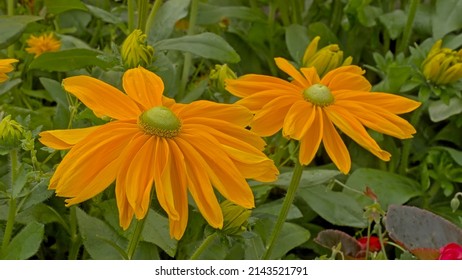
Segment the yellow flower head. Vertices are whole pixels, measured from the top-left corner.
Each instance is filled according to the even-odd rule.
[[[47,34],[43,34],[37,37],[33,35],[31,35],[29,39],[26,42],[28,46],[29,47],[25,49],[28,53],[32,54],[35,54],[35,58],[46,52],[54,52],[59,50],[61,46],[61,42],[54,37],[53,33],[49,33]]]
[[[347,66],[351,64],[352,60],[351,56],[343,60],[343,53],[337,44],[331,44],[319,50],[317,48],[320,37],[316,36],[310,43],[306,49],[303,58],[302,63],[303,67],[315,67],[319,76],[322,77],[328,72],[332,70],[341,66]]]
[[[147,45],[146,41],[147,35],[140,30],[136,28],[125,40],[122,45],[121,52],[123,61],[127,68],[133,68],[139,66],[146,66],[150,64],[153,56],[154,50],[152,46]]]
[[[141,67],[128,70],[123,77],[123,87],[126,94],[103,82],[88,76],[77,76],[62,80],[64,88],[78,98],[98,116],[108,116],[114,120],[104,125],[80,129],[47,131],[40,134],[42,143],[54,149],[70,149],[54,173],[49,188],[55,190],[58,196],[68,197],[67,205],[76,204],[95,196],[106,188],[114,181],[120,224],[125,230],[129,225],[134,214],[138,220],[144,218],[149,208],[153,184],[158,201],[169,217],[171,236],[179,240],[184,233],[188,218],[188,189],[201,213],[211,226],[218,228],[223,227],[223,214],[214,192],[214,188],[230,201],[245,208],[254,208],[254,198],[246,178],[267,182],[275,180],[278,172],[272,161],[262,152],[266,143],[256,134],[245,129],[252,119],[252,113],[244,106],[220,104],[208,101],[198,101],[187,104],[177,104],[174,100],[163,96],[164,84],[158,76]]]
[[[433,82],[437,85],[443,85],[452,83],[462,78],[462,49],[458,51],[455,51],[448,48],[441,48],[442,44],[442,40],[438,40],[433,46],[422,64],[423,73],[426,79]]]
[[[370,92],[372,86],[363,76],[364,71],[359,66],[344,66],[330,71],[320,80],[315,67],[296,69],[286,60],[282,58],[275,58],[278,67],[293,78],[292,82],[270,76],[250,74],[243,76],[238,79],[227,81],[227,90],[238,97],[243,97],[236,103],[246,107],[255,112],[255,116],[250,126],[253,131],[262,136],[270,136],[282,129],[283,136],[300,141],[299,162],[305,166],[311,162],[322,141],[326,151],[339,170],[346,174],[350,170],[351,160],[347,149],[335,127],[342,131],[360,145],[381,159],[387,161],[390,157],[389,153],[381,149],[374,139],[367,133],[365,127],[402,139],[411,137],[416,131],[408,122],[396,115],[412,111],[417,108],[421,103],[409,99],[391,94],[376,92]]]
[[[18,62],[18,60],[14,59],[0,59],[0,83],[2,83],[8,80],[8,76],[5,74],[14,70],[14,66],[11,64]]]
[[[209,78],[214,88],[220,91],[224,91],[225,87],[225,80],[230,79],[236,79],[237,77],[235,73],[229,68],[227,64],[222,64],[224,65],[215,65],[215,68],[211,70],[210,75],[209,73]]]

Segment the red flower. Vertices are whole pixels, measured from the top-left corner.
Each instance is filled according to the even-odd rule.
[[[372,236],[369,239],[369,252],[376,252],[381,250],[381,247],[380,240],[378,237]],[[361,247],[361,251],[366,251],[367,245],[368,237],[362,237],[357,240],[359,243]]]
[[[438,259],[441,260],[462,260],[462,246],[456,243],[450,243],[445,246],[440,248],[440,255]]]

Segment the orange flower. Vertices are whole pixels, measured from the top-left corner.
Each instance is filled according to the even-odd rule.
[[[61,46],[61,42],[59,40],[55,39],[52,33],[48,33],[50,34],[44,34],[37,37],[33,35],[31,35],[29,39],[26,42],[29,47],[25,49],[28,53],[33,54],[35,54],[35,58],[46,52],[52,52],[57,51],[59,50]]]
[[[120,224],[125,230],[129,225],[134,214],[138,220],[144,218],[149,208],[153,182],[158,201],[169,217],[171,236],[179,240],[184,233],[188,218],[188,189],[202,215],[212,227],[221,228],[223,224],[223,214],[214,192],[213,186],[227,199],[245,208],[254,208],[253,194],[245,178],[267,182],[275,180],[278,172],[273,162],[263,154],[264,142],[259,136],[245,129],[252,118],[252,113],[243,106],[220,104],[207,101],[197,101],[190,104],[178,104],[173,100],[162,96],[164,84],[158,76],[141,67],[127,70],[123,77],[123,85],[126,95],[117,89],[103,82],[88,76],[69,77],[63,81],[64,88],[78,98],[97,115],[110,117],[114,120],[104,125],[80,129],[47,131],[40,134],[42,143],[55,149],[71,149],[61,162],[50,182],[49,188],[55,190],[58,196],[68,197],[67,205],[77,204],[94,196],[109,186],[114,180]]]
[[[245,106],[255,113],[255,117],[251,124],[252,131],[262,136],[270,136],[282,129],[283,136],[300,141],[299,161],[303,165],[309,164],[313,159],[322,141],[326,151],[339,170],[346,174],[350,170],[351,160],[347,149],[335,126],[363,147],[381,159],[387,161],[391,158],[389,153],[381,149],[374,139],[367,133],[365,127],[402,139],[411,138],[416,131],[408,122],[396,115],[412,111],[418,107],[420,103],[406,98],[391,94],[376,92],[370,92],[372,85],[361,75],[365,72],[358,66],[343,66],[329,72],[320,79],[314,67],[295,69],[286,59],[276,57],[275,61],[279,68],[293,78],[292,82],[270,76],[251,74],[243,76],[236,80],[227,80],[227,90],[237,96],[243,98],[236,103]]]
[[[5,74],[14,70],[14,66],[11,64],[18,62],[18,60],[14,59],[0,59],[0,83],[2,83],[8,80],[8,76]]]

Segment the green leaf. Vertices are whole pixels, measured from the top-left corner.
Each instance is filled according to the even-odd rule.
[[[32,61],[30,65],[30,69],[38,69],[46,71],[55,71],[64,72],[79,69],[90,66],[98,66],[102,68],[108,68],[110,64],[98,58],[101,54],[100,52],[88,49],[70,49],[57,52],[52,52],[44,53]]]
[[[193,54],[209,59],[213,59],[222,62],[236,63],[240,61],[240,57],[230,45],[221,37],[213,33],[207,32],[195,35],[189,35],[177,38],[167,39],[158,42],[153,46],[157,51],[170,50],[175,50],[194,53]]]
[[[48,13],[57,14],[63,13],[63,12],[71,10],[81,10],[86,11],[88,10],[86,6],[79,0],[45,0],[45,5],[47,8]]]
[[[441,39],[445,35],[451,32],[462,28],[462,17],[460,16],[462,13],[462,2],[458,0],[446,0],[444,1],[436,1],[436,4],[434,16],[432,18],[432,24],[433,38],[437,39]]]
[[[299,196],[303,198],[313,210],[323,218],[334,225],[355,227],[362,228],[367,225],[366,221],[363,216],[363,207],[355,200],[353,196],[342,192],[334,192],[322,185],[317,185],[317,186],[301,188],[299,191]]]
[[[380,205],[385,209],[391,204],[402,204],[409,200],[409,199],[419,195],[419,183],[409,178],[396,174],[384,171],[368,168],[358,168],[349,177],[346,182],[346,185],[361,192],[364,192],[368,186],[377,195]],[[357,197],[363,206],[373,203],[370,199],[358,194]]]
[[[93,16],[100,19],[104,22],[110,23],[113,24],[118,24],[122,22],[121,18],[118,17],[107,11],[102,9],[95,6],[89,5],[90,4],[85,4],[85,5]]]
[[[387,30],[389,34],[391,39],[396,39],[399,37],[403,30],[407,19],[407,17],[406,13],[402,10],[394,10],[394,11],[379,16],[379,18],[380,22],[384,25]]]
[[[279,199],[268,203],[266,203],[254,209],[252,212],[253,215],[257,214],[261,214],[263,213],[273,215],[277,217],[281,210],[283,202],[283,199]],[[291,206],[288,213],[287,220],[295,219],[303,217],[303,215],[297,207],[293,205],[291,205]]]
[[[24,16],[0,16],[0,49],[2,49],[17,41],[26,27],[29,23],[37,21],[43,19],[42,17],[34,16]]]
[[[2,84],[0,84],[0,96],[8,92],[17,85],[21,83],[23,81],[20,79],[12,79],[7,81]]]
[[[31,222],[22,229],[12,240],[4,252],[2,252],[1,259],[16,260],[24,260],[29,258],[33,256],[38,250],[44,236],[44,225],[36,222]]]
[[[152,44],[165,39],[169,37],[173,31],[177,21],[187,16],[190,0],[169,0],[164,3],[159,9],[149,30],[147,41]]]
[[[297,63],[301,63],[306,49],[310,41],[306,27],[301,25],[295,24],[286,27],[285,38],[286,44],[288,49],[291,56]]]
[[[218,23],[223,19],[234,18],[241,19],[247,21],[264,21],[264,14],[258,12],[258,10],[243,6],[217,6],[203,3],[199,3],[199,6],[197,18],[197,25],[206,25]]]
[[[46,89],[53,99],[53,100],[57,102],[57,104],[65,106],[67,109],[69,106],[69,104],[66,91],[63,88],[60,83],[55,80],[43,77],[38,78],[45,89]]]
[[[82,237],[84,247],[93,259],[102,260],[109,260],[124,259],[120,252],[120,248],[125,248],[127,245],[127,241],[120,236],[106,224],[106,223],[99,219],[88,215],[84,211],[79,208],[76,208],[77,219],[80,233]]]
[[[152,243],[158,246],[166,252],[169,256],[174,257],[177,249],[178,242],[174,239],[170,238],[169,227],[169,222],[167,218],[150,209],[146,219],[144,227],[141,236],[144,241]]]
[[[392,239],[402,245],[409,250],[414,250],[420,248],[438,249],[452,242],[462,244],[462,230],[453,224],[439,216],[425,210],[410,206],[403,206],[393,205],[388,208],[385,222],[386,228]]]
[[[449,100],[449,104],[446,104],[444,101],[440,100],[435,101],[431,101],[428,109],[429,111],[430,118],[433,122],[437,122],[442,121],[454,115],[459,114],[462,112],[462,99],[455,97],[454,97]]]
[[[462,151],[447,147],[436,147],[434,148],[441,149],[447,151],[452,158],[458,165],[462,166]]]
[[[306,229],[298,225],[291,223],[285,222],[283,226],[279,236],[275,243],[274,249],[271,254],[271,259],[278,259],[282,258],[285,254],[294,248],[304,243],[309,240],[310,236],[310,232]]]
[[[338,170],[310,169],[305,169],[302,174],[301,179],[299,184],[299,188],[303,188],[308,187],[319,185],[327,182],[332,179],[337,175],[341,174]],[[286,172],[279,175],[278,180],[272,184],[282,187],[287,189],[290,183],[292,176],[293,172]]]

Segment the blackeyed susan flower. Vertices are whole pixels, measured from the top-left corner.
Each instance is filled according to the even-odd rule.
[[[347,149],[335,127],[342,131],[360,145],[382,160],[388,161],[390,157],[389,153],[381,149],[374,139],[367,133],[365,127],[402,139],[411,138],[416,131],[408,122],[396,115],[412,111],[418,107],[420,103],[403,97],[391,94],[378,92],[370,92],[372,85],[361,75],[365,72],[358,66],[343,66],[329,72],[320,80],[315,67],[296,69],[286,60],[282,58],[275,58],[276,63],[279,68],[293,78],[292,82],[270,76],[251,74],[243,76],[235,80],[227,80],[227,90],[237,96],[243,98],[236,103],[245,106],[256,114],[251,124],[251,130],[262,136],[270,136],[282,129],[283,136],[300,141],[299,161],[303,165],[309,164],[313,159],[322,141],[327,153],[341,172],[348,173],[351,166],[351,160]]]
[[[252,113],[244,106],[220,104],[207,101],[197,101],[190,104],[178,104],[173,100],[163,96],[164,84],[158,76],[141,67],[128,70],[123,77],[123,87],[126,94],[103,82],[89,76],[77,76],[63,80],[63,87],[78,98],[98,116],[110,117],[114,120],[101,126],[80,129],[47,131],[40,134],[42,143],[55,149],[70,149],[53,175],[49,188],[55,190],[58,196],[67,197],[67,205],[77,204],[98,194],[115,181],[115,191],[121,226],[126,230],[134,214],[138,220],[144,218],[149,208],[153,184],[158,201],[167,214],[170,222],[170,235],[177,239],[182,238],[188,219],[188,190],[200,211],[209,224],[217,229],[223,227],[223,214],[214,192],[214,188],[227,199],[245,208],[254,208],[254,198],[246,178],[267,182],[275,180],[278,172],[273,162],[263,154],[264,142],[257,134],[245,129],[252,119]]]
[[[14,66],[11,64],[18,62],[18,60],[14,59],[0,59],[0,83],[2,83],[8,80],[8,76],[5,74],[14,70]]]
[[[26,42],[28,46],[29,47],[25,49],[28,53],[36,55],[35,56],[35,58],[46,52],[52,52],[57,51],[59,50],[61,46],[61,42],[57,39],[54,37],[53,33],[49,33],[47,34],[43,34],[39,36],[37,36],[31,35],[29,39]]]

